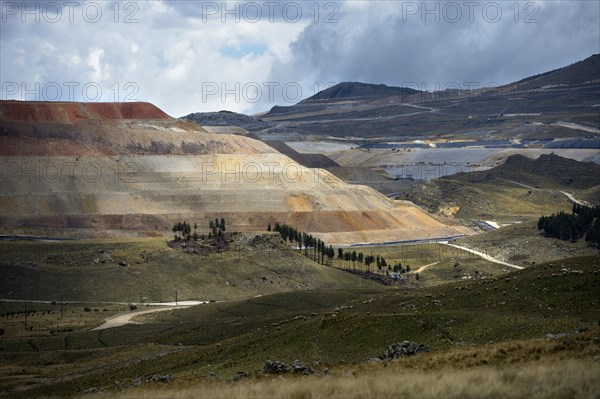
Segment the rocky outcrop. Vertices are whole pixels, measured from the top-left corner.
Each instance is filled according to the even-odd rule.
[[[268,360],[265,365],[263,369],[265,374],[279,374],[294,373],[307,375],[314,374],[314,370],[310,367],[299,360],[294,360],[290,366],[280,361],[276,361]]]
[[[427,345],[406,341],[401,342],[403,343],[395,343],[389,346],[387,351],[380,357],[383,360],[391,360],[409,356],[415,355],[419,353],[430,352],[431,350]]]

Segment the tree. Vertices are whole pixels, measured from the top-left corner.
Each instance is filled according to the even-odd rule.
[[[226,230],[225,222],[224,218],[221,218],[220,224],[220,228],[224,233]]]
[[[271,232],[272,231],[271,224],[270,222],[268,225],[267,231]]]

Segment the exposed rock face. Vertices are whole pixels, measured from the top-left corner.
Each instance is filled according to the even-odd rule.
[[[264,231],[269,223],[286,223],[333,244],[397,241],[448,237],[468,232],[464,228],[444,225],[430,217],[411,203],[391,200],[368,187],[346,184],[325,170],[306,168],[258,140],[238,135],[210,133],[193,122],[171,118],[152,105],[144,103],[120,104],[42,103],[3,101],[0,105],[0,181],[0,234],[38,235],[80,238],[122,235],[135,236],[170,236],[173,223],[185,221],[205,225],[216,217],[225,217],[230,231]],[[98,262],[109,261],[100,255]]]
[[[156,120],[161,119],[166,120],[173,119],[161,110],[152,104],[144,102],[106,103],[49,102],[9,101],[1,101],[0,106],[0,119],[4,120],[71,124],[89,120]]]

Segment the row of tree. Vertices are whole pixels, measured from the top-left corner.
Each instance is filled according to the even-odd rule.
[[[324,264],[326,259],[330,265],[335,255],[335,251],[331,245],[327,246],[322,240],[306,233],[301,232],[293,227],[286,224],[282,225],[278,223],[272,228],[270,222],[266,230],[278,232],[284,240],[296,245],[300,250],[304,249],[304,255],[319,263]]]
[[[197,224],[194,222],[193,232],[190,224],[184,221],[175,223],[172,229],[175,241],[198,241],[198,239],[204,240],[208,237],[204,234],[198,235],[197,230]],[[213,239],[218,241],[224,239],[226,228],[226,224],[224,218],[218,219],[216,217],[214,221],[210,221],[209,226],[208,239]]]
[[[301,250],[304,249],[304,254],[311,259],[322,264],[327,260],[327,264],[331,265],[336,253],[332,245],[328,245],[321,240],[309,234],[300,231],[290,225],[276,223],[274,227],[269,223],[267,230],[278,232],[284,240],[291,243]],[[392,272],[399,274],[409,272],[410,266],[403,267],[400,262],[392,265],[387,263],[383,256],[370,254],[366,255],[362,252],[346,250],[342,248],[337,248],[337,258],[340,264],[345,261],[346,269],[350,269],[350,263],[355,271],[357,261],[362,272],[364,263],[366,267],[366,271],[370,273],[377,272],[381,274]]]
[[[597,218],[600,218],[600,206],[590,207],[574,203],[572,213],[559,212],[550,216],[542,216],[538,221],[537,226],[544,236],[558,238],[562,240],[568,240],[575,242],[587,233],[590,237],[586,236],[586,241],[593,243],[598,243],[597,233],[596,233],[598,222]]]

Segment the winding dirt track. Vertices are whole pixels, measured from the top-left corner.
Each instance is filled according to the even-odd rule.
[[[507,266],[512,268],[519,269],[519,270],[524,269],[524,267],[505,262],[498,259],[492,257],[482,252],[462,246],[454,244],[447,243],[443,243],[446,245],[463,250],[478,256],[482,258],[491,262]]]
[[[93,331],[102,330],[110,328],[119,327],[128,324],[136,323],[131,320],[135,317],[146,314],[171,310],[187,308],[193,305],[185,305],[183,306],[178,306],[156,307],[154,308],[118,314],[114,316],[107,318],[103,324],[91,330]]]

